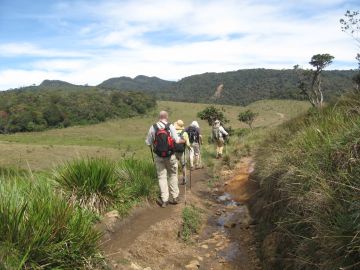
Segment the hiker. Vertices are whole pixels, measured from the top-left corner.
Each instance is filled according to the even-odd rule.
[[[225,145],[226,136],[228,136],[228,134],[221,124],[222,123],[218,120],[215,120],[212,130],[212,139],[216,144],[216,158],[218,159],[222,157],[224,145]]]
[[[185,140],[181,139],[177,134],[174,126],[168,122],[168,113],[165,111],[161,111],[159,115],[159,121],[150,127],[145,143],[152,148],[152,151],[156,154],[154,160],[156,167],[160,190],[161,192],[161,207],[166,207],[169,202],[169,189],[172,197],[171,204],[177,204],[178,202],[179,191],[178,182],[178,165],[176,157],[174,154],[174,143],[185,143]]]
[[[200,129],[199,125],[197,121],[193,121],[189,127],[186,130],[189,136],[189,140],[191,144],[190,159],[190,165],[191,169],[194,169],[194,162],[195,164],[195,169],[201,168],[200,159],[200,154],[201,156],[200,150],[200,146],[202,143],[202,137],[200,133]]]
[[[184,127],[184,122],[181,120],[177,120],[174,124],[177,133],[180,138],[185,140],[185,143],[175,143],[174,149],[176,158],[180,162],[182,170],[183,179],[182,184],[186,185],[186,148],[188,148],[191,152],[191,147],[188,134],[185,130]]]

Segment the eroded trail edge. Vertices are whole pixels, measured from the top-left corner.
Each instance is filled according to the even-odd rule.
[[[253,221],[250,216],[247,204],[252,194],[256,192],[256,184],[250,180],[249,176],[254,169],[254,164],[251,158],[243,158],[233,170],[222,170],[221,179],[214,183],[214,179],[207,173],[205,169],[194,171],[192,180],[192,189],[187,188],[187,205],[194,205],[201,210],[204,222],[200,234],[193,237],[192,243],[185,243],[178,237],[182,224],[182,211],[185,206],[183,196],[179,205],[171,205],[164,209],[151,204],[135,210],[127,219],[120,220],[110,214],[103,226],[106,232],[102,246],[110,268],[115,269],[144,269],[148,270],[197,269],[223,269],[246,270],[259,269],[260,262],[257,257],[256,250]],[[181,194],[184,195],[184,186],[181,186]]]

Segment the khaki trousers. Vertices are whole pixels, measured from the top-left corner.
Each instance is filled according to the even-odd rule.
[[[222,156],[223,152],[224,144],[224,140],[225,139],[221,138],[216,142],[216,150],[217,156]]]
[[[169,189],[172,198],[176,198],[179,196],[178,177],[178,165],[177,160],[174,154],[170,157],[166,157],[166,158],[155,156],[155,161],[160,190],[161,194],[161,198],[163,202],[167,202],[169,199]]]
[[[199,167],[200,166],[199,162],[200,152],[200,148],[199,143],[194,142],[191,146],[192,146],[192,150],[190,152],[190,166],[193,167],[195,162],[195,167]]]

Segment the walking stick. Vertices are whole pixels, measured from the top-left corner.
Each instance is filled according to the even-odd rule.
[[[192,181],[192,170],[190,167],[190,173],[189,186],[189,187],[191,191]]]
[[[150,144],[149,147],[151,154],[154,165],[155,164],[153,152],[152,147]]]
[[[183,174],[184,180],[183,178],[184,184],[184,196],[185,206],[187,205],[186,188],[187,183],[186,182],[186,148],[183,155],[184,160],[183,167]]]

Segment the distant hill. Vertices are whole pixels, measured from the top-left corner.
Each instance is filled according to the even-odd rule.
[[[293,70],[250,69],[221,73],[206,73],[187,77],[177,82],[171,92],[165,92],[159,91],[158,96],[161,99],[165,99],[181,101],[209,103],[215,103],[237,105],[246,105],[258,100],[267,99],[304,99],[299,94],[297,87],[297,83],[298,79]],[[345,91],[353,88],[352,77],[356,71],[341,71],[335,70],[333,71],[324,71],[323,86],[325,90],[325,97],[329,98],[335,96],[339,95]]]
[[[136,91],[145,92],[155,97],[159,100],[164,100],[190,102],[223,104],[236,105],[247,105],[257,100],[270,99],[291,99],[302,100],[297,87],[297,76],[293,70],[253,69],[244,69],[242,70],[219,73],[207,73],[189,76],[184,78],[177,82],[164,80],[156,77],[150,77],[141,75],[134,78],[126,77],[111,78],[103,82],[97,86],[89,86],[75,85],[67,82],[56,80],[45,80],[38,86],[32,86],[15,89],[17,91],[47,90],[85,91],[94,89],[115,90],[127,92],[130,91]],[[325,94],[325,99],[329,100],[333,97],[338,96],[348,90],[353,89],[354,86],[351,78],[355,75],[356,71],[350,70],[334,70],[323,72],[323,86]]]
[[[267,99],[295,99],[300,100],[304,98],[299,93],[297,86],[297,76],[293,70],[253,69],[244,69],[242,70],[219,73],[207,73],[189,76],[184,78],[177,82],[166,81],[155,77],[138,76],[133,79],[126,77],[113,78],[105,81],[98,86],[101,87],[108,87],[114,89],[127,91],[134,90],[152,92],[158,99],[178,101],[240,105],[246,105],[258,100]],[[325,91],[325,97],[329,99],[353,88],[352,77],[356,71],[348,70],[323,71],[324,80],[323,85]]]
[[[133,79],[129,77],[125,77],[111,78],[105,81],[98,85],[98,87],[115,89],[127,91],[137,90],[138,91],[151,91],[155,92],[160,91],[166,91],[170,89],[174,86],[175,82],[165,80],[155,77],[151,77],[140,75]]]
[[[75,87],[76,85],[63,81],[59,80],[45,80],[38,86],[43,88],[48,87]]]

